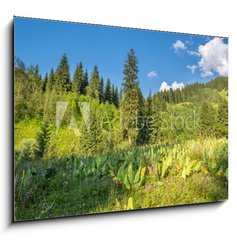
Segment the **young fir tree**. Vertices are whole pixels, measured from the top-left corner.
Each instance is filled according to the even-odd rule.
[[[115,92],[115,88],[113,84],[112,83],[111,90],[111,104],[112,102],[115,106],[115,99],[116,101],[115,97],[116,99]]]
[[[106,85],[105,88],[104,99],[106,103],[107,100],[110,104],[112,102],[112,98],[111,87],[110,79],[107,79]]]
[[[119,106],[119,94],[118,89],[116,86],[113,100],[114,105],[118,108]]]
[[[42,158],[43,158],[45,152],[49,141],[50,135],[49,126],[47,122],[44,122],[42,126],[41,125],[41,129],[40,132],[38,132],[36,140],[37,142],[36,153],[37,157]]]
[[[82,123],[80,141],[79,139],[80,144],[81,154],[84,155],[93,155],[101,151],[103,148],[102,144],[103,140],[101,124],[101,117],[98,110],[99,103],[92,100],[91,105],[89,121],[90,122],[85,123],[84,120]]]
[[[54,71],[52,67],[49,75],[48,80],[46,87],[46,90],[51,91],[52,91],[52,90],[54,87],[55,82]]]
[[[97,99],[99,102],[100,98],[100,78],[98,68],[99,67],[95,66],[91,77],[90,82],[88,86],[88,89],[87,94],[93,99]]]
[[[55,77],[56,79],[56,89],[58,93],[62,93],[61,92],[65,93],[71,90],[70,74],[68,60],[66,54],[64,54],[56,71]]]
[[[121,104],[121,124],[124,139],[128,140],[129,144],[133,144],[137,141],[138,133],[137,122],[140,110],[140,93],[138,77],[138,65],[134,50],[132,49],[131,49],[127,56],[127,59],[124,65],[123,94],[123,98]]]
[[[207,102],[203,102],[201,105],[200,109],[198,125],[199,132],[201,136],[206,137],[210,137],[215,135],[216,117],[215,109],[213,108],[211,104]]]
[[[223,137],[228,138],[228,102],[226,101],[222,101],[219,106],[218,109],[216,121],[216,136],[219,137]]]
[[[48,81],[48,73],[46,73],[43,83],[42,89],[44,93],[45,92],[47,87]]]
[[[83,80],[81,88],[81,93],[84,95],[86,95],[87,91],[87,88],[89,84],[88,77],[88,73],[86,69],[83,76]]]
[[[100,102],[104,102],[104,82],[103,77],[101,77],[100,84]]]
[[[152,126],[151,127],[152,119],[152,96],[151,91],[150,91],[148,96],[146,100],[145,101],[144,105],[145,111],[145,122],[144,129],[146,133],[145,136],[145,142],[149,143],[150,137]]]
[[[162,102],[163,100],[158,96],[160,95],[155,95],[152,100],[151,111],[151,115],[150,126],[151,124],[150,133],[150,142],[154,144],[160,142],[161,140],[161,136],[162,118]]]
[[[83,66],[81,61],[80,64],[76,66],[75,72],[73,78],[72,88],[73,92],[74,92],[78,95],[83,94],[83,87],[84,89],[83,83],[84,79]]]

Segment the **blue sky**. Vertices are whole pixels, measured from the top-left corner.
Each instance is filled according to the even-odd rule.
[[[154,31],[140,30],[74,23],[29,19],[16,17],[14,23],[14,46],[15,56],[19,57],[27,66],[39,64],[40,72],[43,77],[52,67],[56,69],[63,54],[66,53],[69,60],[71,75],[72,77],[77,63],[81,61],[90,75],[94,65],[98,65],[100,73],[105,79],[110,78],[111,82],[120,88],[123,77],[123,67],[128,51],[132,48],[134,48],[138,61],[139,69],[139,79],[141,88],[144,95],[147,96],[150,89],[153,93],[159,91],[162,83],[169,87],[175,82],[180,86],[196,82],[205,82],[219,75],[227,75],[228,67],[228,38],[218,38],[188,34],[182,34]]]

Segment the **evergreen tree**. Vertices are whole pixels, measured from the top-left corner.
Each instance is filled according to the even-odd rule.
[[[86,95],[87,91],[87,88],[89,84],[88,78],[88,74],[87,70],[85,70],[82,84],[81,93],[84,95]]]
[[[55,82],[54,71],[52,67],[49,75],[48,80],[46,87],[46,90],[51,91],[54,87]]]
[[[55,77],[56,79],[56,89],[58,93],[63,92],[65,93],[71,90],[70,74],[68,60],[66,54],[64,54],[56,71]]]
[[[145,123],[144,127],[145,133],[145,137],[144,141],[149,143],[150,137],[152,126],[151,127],[152,121],[152,98],[151,91],[150,91],[148,96],[146,100],[145,101],[145,107],[144,105],[145,113],[145,119],[144,117]]]
[[[223,137],[228,138],[228,102],[224,100],[220,103],[220,104],[218,108],[216,123],[216,136],[219,137]]]
[[[100,84],[100,102],[103,102],[104,100],[104,82],[103,77],[101,77]]]
[[[101,124],[101,118],[100,114],[98,110],[99,106],[98,102],[91,101],[90,117],[90,121],[89,124],[84,122],[82,123],[80,141],[80,146],[82,154],[83,155],[89,155],[93,156],[95,154],[99,152],[103,149],[102,143],[103,143],[102,129]]]
[[[139,107],[140,99],[140,93],[138,77],[138,65],[134,50],[132,49],[131,49],[127,56],[127,59],[124,65],[124,69],[123,74],[124,72],[123,93],[123,97],[121,105],[121,120],[123,135],[124,139],[128,139],[129,144],[132,144],[136,142],[138,136],[138,132],[137,123],[139,111],[140,105]]]
[[[42,89],[44,93],[46,90],[46,89],[48,82],[48,73],[46,73],[43,83],[43,86]]]
[[[98,68],[95,64],[94,68],[90,81],[90,82],[88,86],[88,90],[87,94],[93,99],[97,99],[99,102],[100,98],[100,80]]]
[[[73,79],[72,88],[73,92],[74,92],[78,95],[83,94],[84,90],[83,82],[84,80],[83,66],[81,61],[80,64],[76,66],[76,67]]]
[[[208,137],[213,136],[215,135],[216,117],[215,110],[210,103],[204,102],[201,104],[200,111],[198,125],[200,135],[204,137]]]
[[[116,107],[117,109],[119,106],[119,101],[118,90],[117,86],[116,89],[113,84],[112,86],[112,102]]]
[[[115,89],[114,100],[114,104],[118,109],[119,107],[119,94],[117,86]]]
[[[105,103],[107,100],[110,104],[112,101],[112,97],[111,86],[110,79],[107,79],[105,90],[104,97]]]
[[[36,154],[39,158],[43,158],[43,156],[47,147],[49,141],[50,135],[49,126],[47,122],[44,122],[42,126],[41,125],[41,129],[40,132],[38,132],[36,140],[37,142]]]
[[[164,100],[161,99],[159,95],[157,95],[152,99],[151,112],[151,117],[152,115],[150,122],[151,127],[150,130],[150,142],[154,144],[159,143],[161,140],[161,136],[162,118],[162,105]]]

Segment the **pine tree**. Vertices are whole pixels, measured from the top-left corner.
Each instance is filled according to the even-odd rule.
[[[98,68],[99,67],[95,66],[91,77],[90,82],[88,86],[88,90],[87,94],[93,99],[97,99],[99,102],[100,98],[100,80]]]
[[[55,82],[54,71],[52,67],[51,69],[48,80],[46,87],[46,90],[51,91],[54,87]]]
[[[43,156],[46,150],[48,142],[49,142],[50,135],[49,126],[47,122],[44,122],[42,126],[41,125],[41,129],[40,132],[38,132],[36,140],[37,142],[36,154],[39,158],[43,158]]]
[[[66,54],[64,54],[56,71],[55,77],[56,79],[56,89],[58,93],[63,92],[65,93],[71,90],[70,74],[68,60]]]
[[[100,84],[100,102],[103,102],[104,100],[104,82],[103,77],[101,77]]]
[[[211,104],[207,102],[204,102],[201,104],[200,111],[198,125],[200,135],[204,137],[208,137],[213,136],[215,135],[216,117],[215,109],[213,108]]]
[[[119,107],[119,94],[117,86],[115,89],[114,100],[114,104],[118,109]]]
[[[91,101],[90,117],[90,121],[89,124],[84,122],[82,123],[80,141],[80,146],[82,155],[90,155],[92,156],[99,152],[103,149],[102,143],[103,143],[102,129],[101,124],[101,118],[100,114],[98,110],[98,102]]]
[[[44,93],[46,90],[46,89],[48,82],[48,73],[46,73],[43,83],[42,89]]]
[[[105,103],[107,100],[110,104],[112,101],[112,97],[111,86],[110,79],[107,79],[105,90],[104,97]]]
[[[124,65],[124,69],[123,74],[124,72],[123,93],[123,97],[121,105],[121,120],[123,135],[124,139],[128,139],[129,144],[132,144],[136,142],[138,136],[138,132],[137,123],[139,111],[140,105],[139,107],[140,99],[140,93],[138,77],[138,65],[134,50],[132,49],[131,49],[127,56],[127,59]]]
[[[87,70],[85,70],[82,84],[81,93],[84,95],[86,95],[87,91],[87,88],[89,84],[88,78],[88,74]]]
[[[228,138],[228,102],[223,100],[220,104],[218,108],[216,123],[216,137],[223,137]]]
[[[76,67],[73,79],[72,87],[72,91],[76,93],[78,95],[83,94],[84,90],[83,82],[84,80],[83,66],[81,61],[80,64],[76,66]]]
[[[161,140],[161,134],[162,118],[162,114],[161,116],[162,110],[162,102],[163,100],[158,96],[160,95],[156,95],[152,100],[151,115],[152,116],[151,118],[150,125],[151,123],[150,136],[150,142],[154,144],[159,143]]]
[[[151,91],[150,91],[148,96],[146,100],[145,101],[145,107],[144,105],[145,113],[145,119],[144,117],[145,122],[144,129],[145,133],[145,137],[144,141],[148,143],[150,139],[151,132],[152,126],[151,127],[152,121],[152,96]]]

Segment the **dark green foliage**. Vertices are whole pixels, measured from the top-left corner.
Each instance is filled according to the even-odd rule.
[[[127,56],[127,59],[124,65],[124,72],[123,70],[124,76],[123,87],[122,92],[123,90],[123,98],[121,104],[121,112],[122,128],[124,139],[128,140],[129,144],[132,144],[136,142],[138,135],[137,121],[140,111],[140,93],[138,77],[138,65],[134,50],[132,49],[131,49]]]
[[[48,82],[48,74],[47,72],[43,81],[43,84],[42,89],[44,93],[46,91],[46,89]]]
[[[107,79],[105,88],[104,99],[105,103],[107,100],[110,104],[112,101],[112,95],[111,86],[110,79]]]
[[[208,137],[208,136],[210,137],[215,135],[216,117],[216,112],[212,105],[206,102],[201,103],[200,112],[198,125],[199,131],[201,136]]]
[[[50,132],[48,123],[46,122],[45,121],[42,125],[40,132],[37,135],[36,141],[37,143],[36,150],[36,154],[39,158],[43,158],[45,152],[49,141],[50,136]]]
[[[94,155],[94,154],[99,152],[103,149],[102,144],[103,140],[102,136],[101,119],[100,112],[99,114],[98,107],[98,102],[94,100],[91,104],[90,111],[90,117],[88,122],[86,123],[83,119],[81,130],[80,143],[80,147],[82,155]]]
[[[64,54],[56,71],[55,75],[55,79],[56,89],[58,93],[66,93],[71,90],[70,73],[69,68],[68,59],[66,55],[67,54]]]
[[[104,102],[104,94],[105,96],[104,89],[104,82],[103,77],[101,77],[100,84],[100,102]]]
[[[215,129],[217,138],[218,137],[223,137],[228,138],[228,102],[224,100],[223,100],[218,107],[218,109],[216,121],[216,127]]]
[[[52,91],[53,87],[54,89],[55,80],[54,71],[52,67],[50,73],[47,83],[46,88],[46,90],[51,91]]]
[[[95,64],[92,74],[89,85],[88,84],[88,89],[87,93],[89,97],[90,96],[93,100],[94,99],[100,100],[100,78],[98,68]]]
[[[153,97],[151,105],[151,109],[149,109],[151,115],[150,126],[150,142],[153,143],[158,143],[162,140],[161,137],[162,116],[162,102],[165,100],[163,100],[158,96],[160,95],[157,95]]]
[[[83,83],[84,79],[83,66],[81,62],[80,63],[80,64],[76,66],[76,68],[73,79],[72,87],[72,91],[78,95],[83,94],[84,92],[84,88]]]
[[[82,94],[85,95],[86,95],[87,88],[89,83],[88,78],[88,76],[87,69],[84,73],[83,83],[82,84],[82,89],[81,87],[82,91]]]

